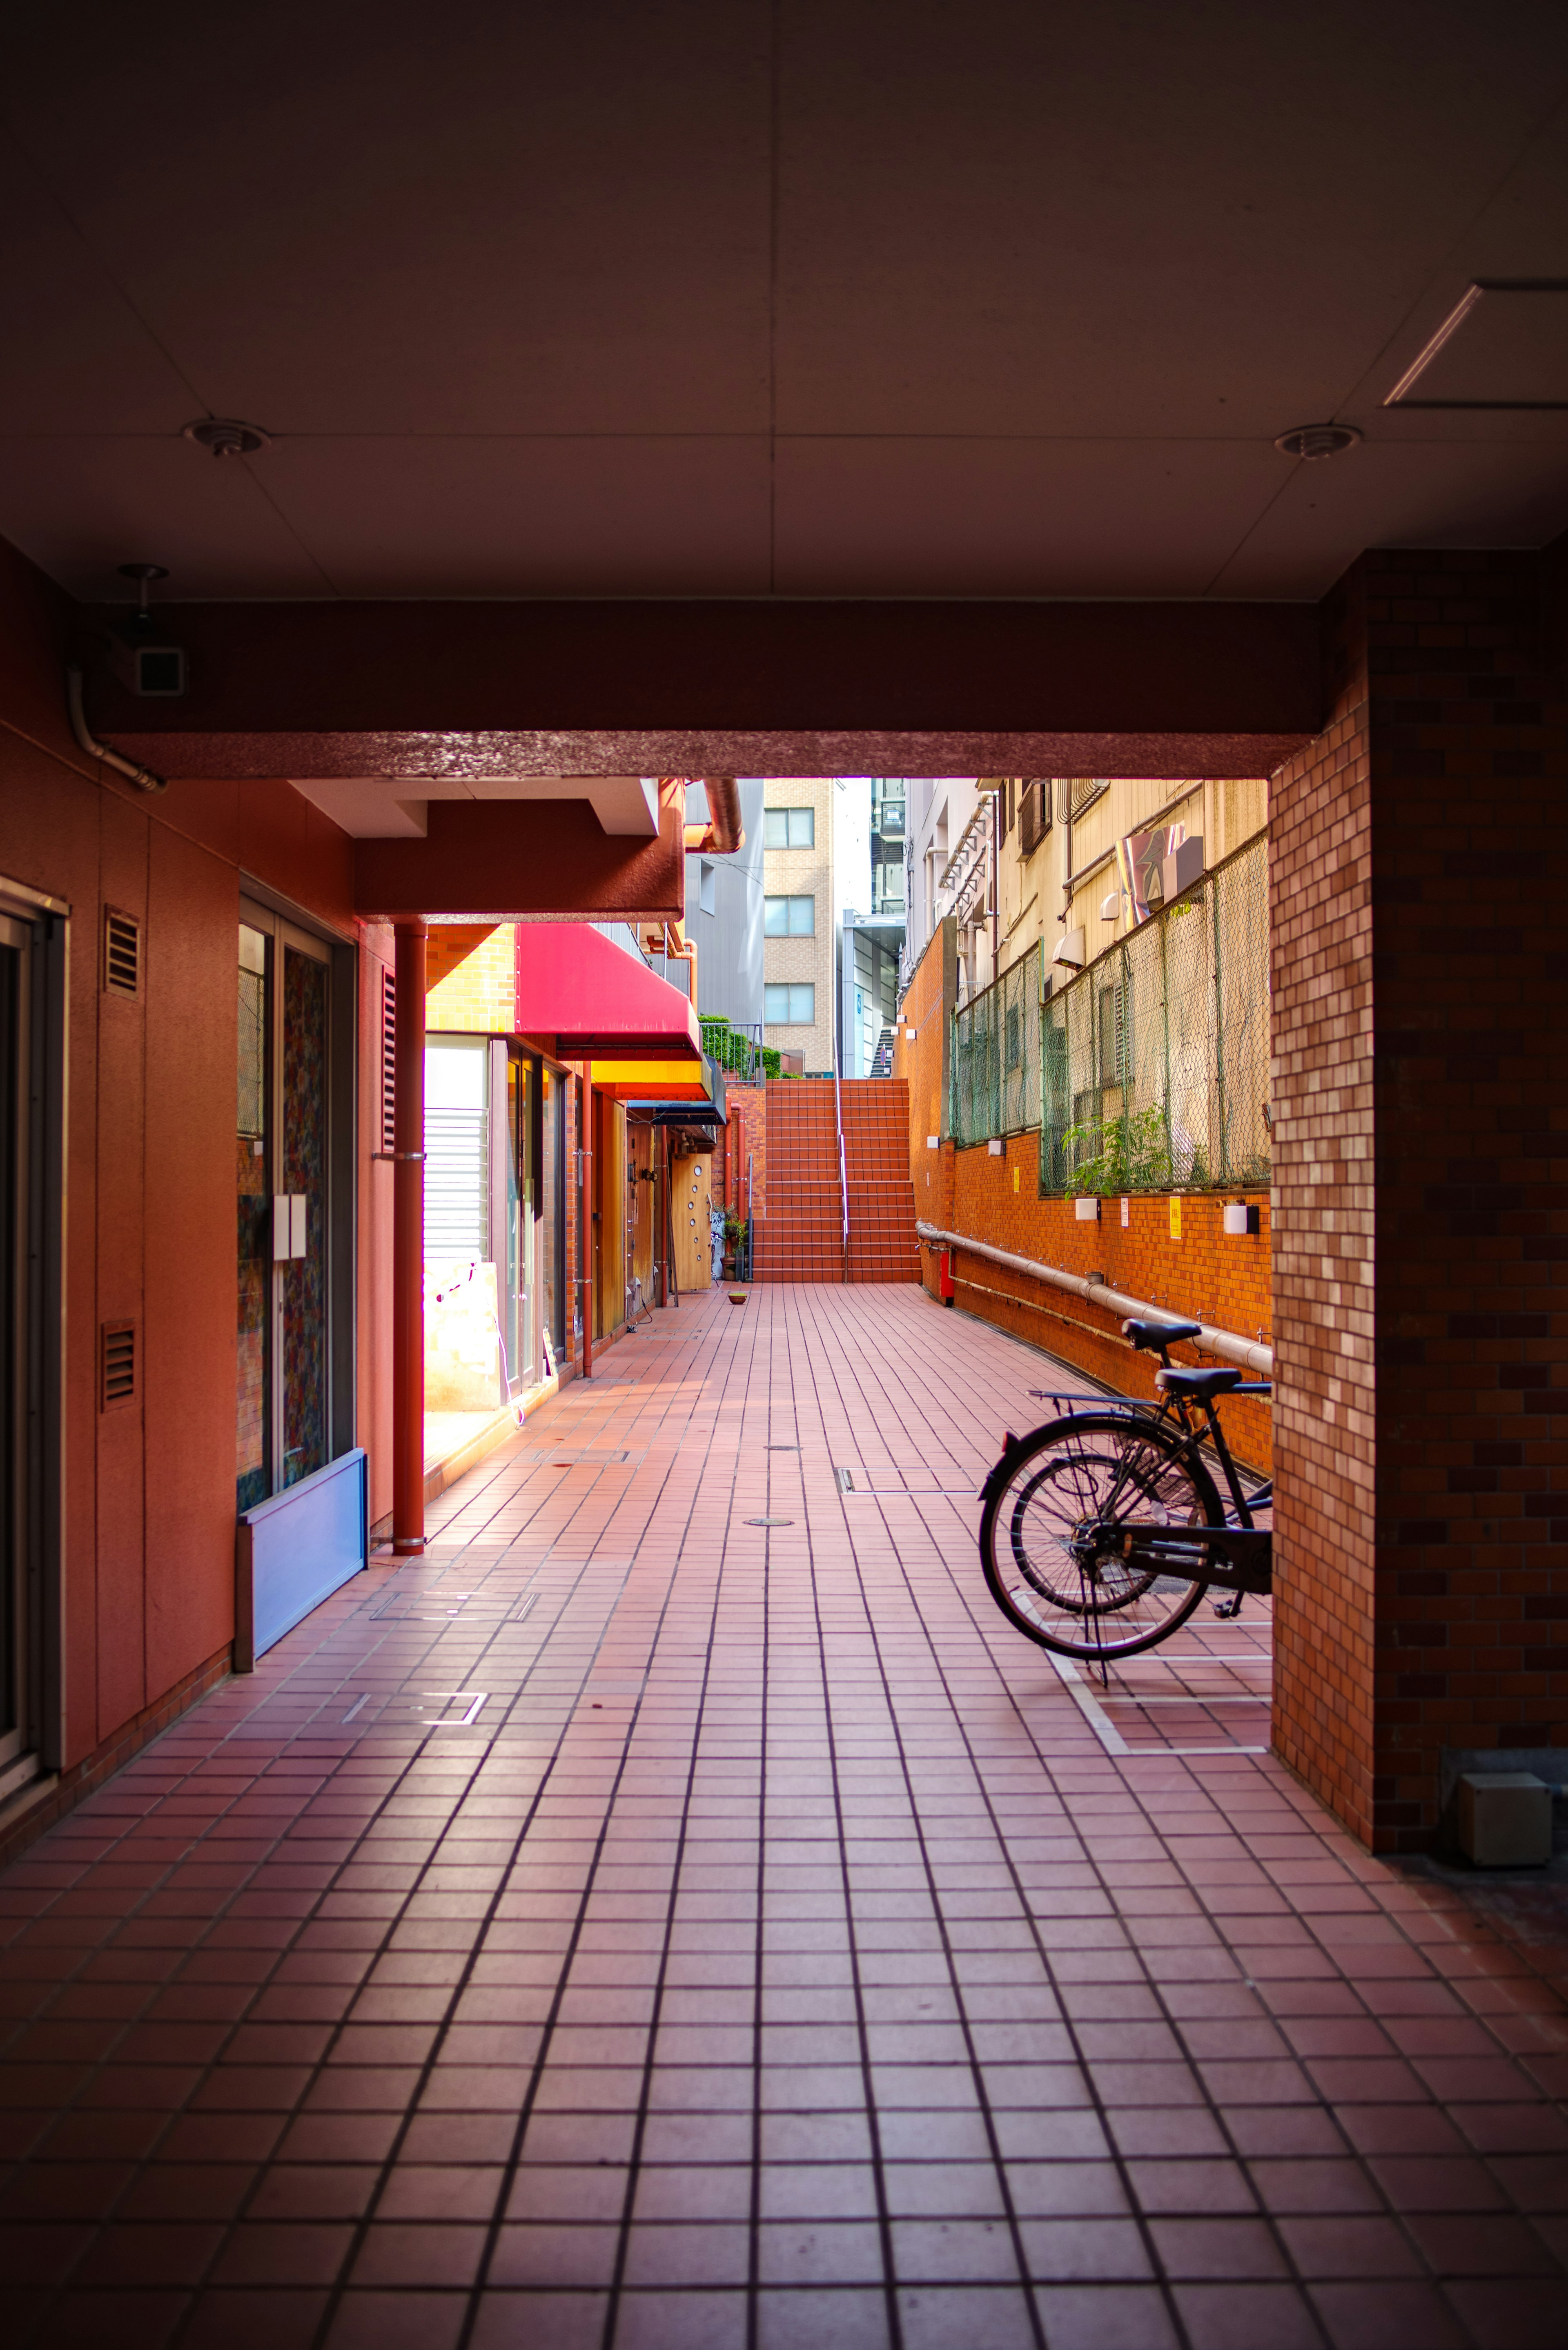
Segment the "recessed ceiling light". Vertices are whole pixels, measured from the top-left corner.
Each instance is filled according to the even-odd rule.
[[[248,423],[230,419],[202,418],[183,427],[183,437],[219,458],[247,457],[271,446],[271,436],[262,429]]]
[[[1282,453],[1311,461],[1332,457],[1356,446],[1364,437],[1357,429],[1345,424],[1319,423],[1294,428],[1278,436],[1274,444]]]

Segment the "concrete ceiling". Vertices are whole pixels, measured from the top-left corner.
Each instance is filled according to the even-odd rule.
[[[1473,281],[1568,276],[1568,14],[1556,0],[1323,0],[1312,12],[1168,0],[641,0],[640,5],[275,5],[263,10],[85,2],[8,27],[0,269],[0,529],[76,595],[119,596],[119,563],[160,560],[180,598],[545,596],[1315,598],[1366,544],[1539,545],[1568,526],[1568,412],[1383,405]],[[1486,297],[1455,332],[1430,382],[1568,401],[1568,303],[1521,315]],[[1272,446],[1284,429],[1333,417],[1358,426],[1365,445],[1328,463],[1301,464]],[[251,420],[275,437],[254,459],[217,462],[180,437],[203,414]]]

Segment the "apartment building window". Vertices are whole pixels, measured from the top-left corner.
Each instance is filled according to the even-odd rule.
[[[769,809],[764,810],[763,845],[765,849],[807,849],[815,847],[815,809],[809,806]]]
[[[767,984],[764,989],[764,1023],[770,1026],[789,1025],[811,1025],[815,1024],[815,983]]]
[[[769,937],[809,937],[815,935],[815,897],[811,895],[778,896],[771,895],[764,898],[764,934]]]

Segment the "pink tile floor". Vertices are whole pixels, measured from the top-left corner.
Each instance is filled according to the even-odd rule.
[[[991,1608],[974,1559],[975,1482],[1035,1386],[1074,1383],[1039,1356],[905,1287],[759,1287],[742,1311],[713,1296],[658,1318],[439,1503],[425,1562],[376,1568],[205,1701],[0,1878],[5,2338],[11,2343],[285,2350],[1526,2350],[1568,2339],[1568,2031],[1561,1887],[1488,1888],[1370,1860],[1266,1753],[1267,1614],[1199,1627],[1100,1691],[1064,1680]]]

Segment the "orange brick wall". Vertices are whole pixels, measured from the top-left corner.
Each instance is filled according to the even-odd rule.
[[[1365,1837],[1382,1849],[1419,1849],[1437,1827],[1441,1751],[1568,1746],[1568,1508],[1560,1491],[1568,1415],[1568,1224],[1561,1182],[1568,1072],[1568,974],[1558,913],[1539,864],[1568,781],[1568,712],[1562,678],[1543,671],[1542,593],[1533,556],[1377,553],[1364,557],[1337,596],[1328,648],[1337,693],[1331,730],[1274,780],[1272,831],[1278,1461],[1275,1740],[1283,1756]]]
[[[746,1160],[748,1152],[752,1159],[752,1213],[759,1220],[765,1218],[767,1195],[767,1141],[765,1110],[765,1087],[730,1085],[725,1091],[727,1123],[722,1157],[725,1206],[740,1216],[746,1205]]]
[[[955,972],[953,925],[949,920],[935,931],[911,979],[895,1032],[893,1076],[908,1084],[910,1140],[910,1171],[918,1219],[951,1228],[952,1152],[947,1142],[947,1016],[952,1006]],[[935,1151],[927,1147],[931,1134],[942,1139]]]
[[[1180,1194],[1181,1238],[1171,1238],[1168,1197],[1130,1197],[1124,1228],[1119,1199],[1104,1200],[1099,1222],[1078,1222],[1072,1200],[1038,1197],[1038,1136],[1033,1131],[1008,1139],[999,1158],[983,1146],[940,1154],[950,1164],[954,1210],[950,1217],[922,1219],[1082,1277],[1098,1273],[1106,1284],[1176,1315],[1199,1319],[1267,1344],[1271,1336],[1269,1206],[1267,1193]],[[1119,1336],[1121,1316],[961,1251],[955,1260],[957,1305],[1033,1342],[1124,1392],[1152,1396],[1155,1365]],[[1266,1471],[1272,1454],[1269,1402],[1243,1400],[1223,1407],[1227,1436],[1241,1460]],[[1221,1229],[1224,1197],[1246,1198],[1261,1211],[1258,1236],[1227,1237]],[[922,1249],[922,1277],[933,1295],[938,1294],[936,1249]],[[1175,1351],[1175,1361],[1210,1364],[1222,1360],[1187,1346]]]
[[[516,1032],[514,925],[484,926],[441,924],[431,926],[427,947],[426,1028],[438,1031],[504,1035]]]

